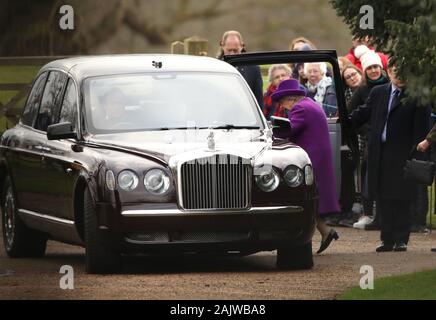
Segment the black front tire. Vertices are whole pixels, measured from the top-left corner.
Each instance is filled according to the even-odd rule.
[[[15,194],[10,177],[7,177],[5,181],[1,200],[3,240],[5,250],[8,256],[12,258],[31,258],[44,256],[46,249],[47,239],[47,235],[41,232],[28,228],[19,216]]]
[[[121,269],[121,255],[118,253],[111,250],[103,245],[102,240],[99,235],[98,224],[97,218],[93,201],[89,189],[86,188],[84,196],[85,239],[86,259],[86,271],[90,274],[105,274],[118,273]]]
[[[278,269],[287,270],[302,270],[311,269],[313,266],[312,241],[308,243],[300,246],[285,246],[277,249],[277,260],[276,264]]]

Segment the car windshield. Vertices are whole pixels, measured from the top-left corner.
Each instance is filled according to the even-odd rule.
[[[247,86],[239,76],[235,74],[196,72],[180,72],[176,73],[159,73],[131,75],[123,75],[88,78],[85,82],[85,100],[88,131],[94,134],[133,131],[197,128],[250,129],[264,129],[261,113]]]

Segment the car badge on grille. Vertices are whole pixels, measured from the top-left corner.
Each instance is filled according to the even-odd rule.
[[[214,151],[215,150],[215,146],[214,133],[215,132],[211,131],[208,136],[207,139],[208,144],[208,148],[210,151]]]

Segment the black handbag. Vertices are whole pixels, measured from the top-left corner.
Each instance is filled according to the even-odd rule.
[[[435,173],[435,166],[434,162],[421,160],[418,160],[413,157],[416,152],[416,146],[414,146],[404,168],[404,179],[408,181],[429,186],[433,184],[433,181]]]

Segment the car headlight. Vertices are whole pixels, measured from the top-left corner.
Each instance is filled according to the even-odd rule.
[[[291,187],[297,187],[301,185],[303,183],[304,177],[303,173],[301,169],[295,166],[290,166],[285,170],[284,175],[284,179],[286,184]]]
[[[144,181],[144,185],[147,190],[151,193],[156,194],[163,194],[167,192],[170,186],[170,178],[167,173],[160,169],[151,169],[145,174]]]
[[[113,171],[109,170],[107,170],[106,173],[106,185],[108,189],[112,191],[115,190],[115,177]]]
[[[275,169],[270,170],[272,171],[267,171],[256,176],[256,182],[258,186],[262,191],[267,192],[271,192],[277,189],[278,186],[280,181],[280,177],[278,173]]]
[[[314,182],[314,175],[312,166],[308,165],[307,165],[304,170],[305,174],[305,179],[306,185],[312,185]]]
[[[137,175],[133,172],[129,170],[125,170],[121,172],[120,172],[118,176],[118,184],[120,188],[126,191],[131,191],[135,189],[138,185],[139,179]]]

